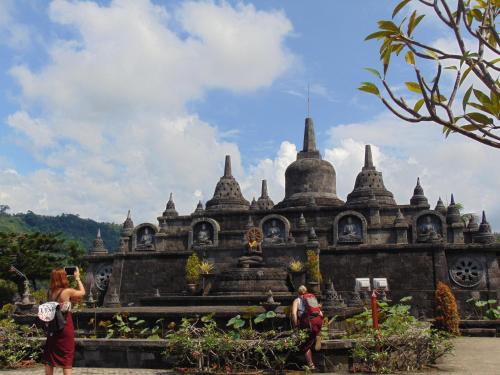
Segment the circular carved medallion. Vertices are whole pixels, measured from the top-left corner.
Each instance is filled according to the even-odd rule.
[[[257,227],[253,227],[249,228],[245,235],[245,239],[248,241],[250,238],[254,238],[258,243],[262,242],[263,238],[263,232]]]
[[[460,286],[465,287],[472,287],[477,285],[481,280],[484,274],[484,270],[482,264],[475,259],[467,257],[459,257],[453,264],[449,271],[451,278],[454,282]]]
[[[96,271],[95,276],[95,284],[99,290],[104,290],[108,287],[110,277],[112,273],[112,266],[110,265],[103,265]]]

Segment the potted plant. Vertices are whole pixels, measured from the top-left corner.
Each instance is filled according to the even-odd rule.
[[[200,262],[198,257],[196,253],[194,253],[188,257],[185,268],[185,272],[186,282],[189,290],[191,294],[195,294],[197,290],[197,286],[199,282],[200,278]]]
[[[320,284],[322,280],[322,276],[320,271],[319,260],[319,254],[314,250],[307,250],[307,260],[306,264],[307,278],[308,289],[313,293],[318,294],[320,293]]]
[[[296,259],[292,259],[289,263],[288,265],[288,269],[291,277],[292,285],[295,291],[300,286],[305,284],[305,270],[304,263],[301,261]]]
[[[213,272],[215,268],[214,264],[211,262],[206,261],[202,261],[199,265],[199,269],[201,273],[203,294],[204,296],[209,294],[210,289],[212,288],[213,282],[214,279],[216,275]]]

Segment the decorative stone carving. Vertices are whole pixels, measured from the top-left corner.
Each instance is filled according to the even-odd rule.
[[[192,221],[191,225],[191,229],[189,233],[188,244],[189,248],[195,247],[218,246],[218,234],[220,230],[219,224],[213,219],[205,217],[201,217]]]
[[[93,243],[93,245],[90,251],[90,254],[95,255],[104,255],[108,253],[108,250],[107,250],[101,237],[101,232],[99,227],[98,230],[97,235]]]
[[[263,240],[264,244],[281,244],[286,242],[289,236],[290,230],[290,224],[288,220],[284,216],[278,215],[267,215],[260,221],[259,226],[262,231],[264,237]]]
[[[107,289],[112,272],[112,265],[108,264],[107,264],[100,266],[95,273],[94,278],[96,287],[100,290],[103,291]]]
[[[366,242],[367,232],[367,222],[364,216],[355,211],[346,211],[336,216],[334,223],[334,244],[358,244]]]
[[[478,230],[473,236],[473,241],[477,243],[481,243],[486,244],[493,243],[495,242],[495,238],[491,230],[491,227],[486,218],[485,211],[483,211],[482,214],[482,219],[481,223],[478,228]]]
[[[427,215],[420,216],[417,222],[417,242],[441,242],[443,238],[441,232],[442,234],[441,222],[439,218],[434,215],[429,214]]]
[[[143,223],[136,227],[134,231],[133,240],[135,245],[135,249],[139,251],[148,251],[155,250],[155,235],[158,231],[158,229],[155,225],[148,223]]]
[[[433,243],[442,242],[446,237],[446,220],[444,216],[434,210],[423,210],[413,217],[412,230],[413,242],[426,243]]]
[[[253,267],[261,267],[264,265],[262,249],[261,244],[263,238],[263,234],[260,228],[254,227],[247,230],[246,235],[247,243],[245,247],[245,251],[244,255],[239,258],[238,263],[238,267],[246,268]]]
[[[453,263],[449,271],[451,279],[458,285],[462,287],[473,287],[479,284],[483,278],[485,273],[483,265],[476,259],[469,257],[460,257]]]
[[[128,212],[127,217],[123,224],[121,234],[122,237],[128,237],[132,235],[133,234],[134,226],[133,222],[131,218],[131,212],[129,209]]]

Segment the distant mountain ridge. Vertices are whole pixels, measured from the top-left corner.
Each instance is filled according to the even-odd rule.
[[[87,252],[90,249],[96,236],[98,229],[100,229],[102,238],[107,249],[112,252],[118,248],[120,232],[122,226],[118,224],[103,222],[97,222],[91,219],[85,219],[73,214],[63,214],[56,216],[39,215],[29,211],[26,213],[9,214],[5,213],[0,214],[0,232],[13,232],[20,233],[24,232],[61,233],[65,239],[78,241]]]

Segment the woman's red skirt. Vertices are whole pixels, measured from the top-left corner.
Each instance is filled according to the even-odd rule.
[[[48,365],[53,367],[72,368],[75,348],[74,339],[74,327],[71,312],[66,313],[66,323],[64,329],[60,332],[48,335],[44,349],[43,357],[43,362]]]
[[[309,335],[305,342],[301,345],[300,350],[305,353],[313,348],[315,344],[316,337],[320,334],[323,323],[323,316],[310,317],[304,316],[299,321],[299,328],[307,330]]]

